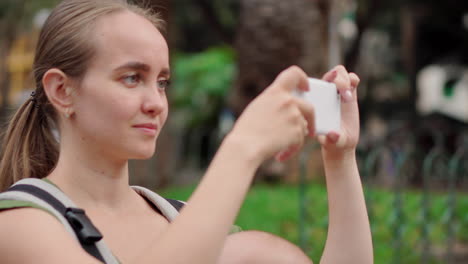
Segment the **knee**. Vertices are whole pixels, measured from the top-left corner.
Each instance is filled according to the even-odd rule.
[[[246,231],[237,233],[228,236],[226,240],[218,264],[236,264],[241,263],[246,264],[253,263],[257,264],[268,263],[279,263],[312,264],[312,262],[304,253],[301,249],[289,241],[268,233],[260,231]]]

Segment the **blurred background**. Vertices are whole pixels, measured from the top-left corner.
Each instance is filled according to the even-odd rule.
[[[468,263],[468,1],[452,0],[288,0],[146,0],[148,4],[161,13],[167,22],[166,35],[171,51],[172,86],[169,91],[170,113],[168,122],[159,139],[155,157],[149,161],[131,161],[132,183],[149,187],[168,197],[186,200],[195,187],[223,138],[248,103],[273,81],[274,77],[282,70],[293,64],[301,66],[311,77],[320,77],[334,65],[342,64],[360,76],[359,98],[361,115],[361,136],[358,154],[372,229],[376,263]],[[244,229],[259,229],[279,235],[299,245],[318,263],[325,241],[327,229],[327,199],[319,146],[310,142],[298,157],[286,163],[268,161],[258,170],[254,184],[235,222]],[[0,0],[0,117],[3,132],[9,116],[28,97],[34,87],[31,71],[36,39],[41,27],[57,0]]]

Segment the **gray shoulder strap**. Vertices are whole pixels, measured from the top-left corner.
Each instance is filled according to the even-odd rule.
[[[30,194],[24,192],[16,191],[8,191],[0,194],[0,200],[13,200],[31,202],[46,209],[59,219],[59,220],[65,227],[68,232],[77,240],[79,240],[75,233],[73,229],[64,216],[50,205],[44,201]],[[77,207],[64,193],[55,186],[44,181],[39,179],[33,178],[26,178],[28,179],[23,179],[15,183],[13,186],[20,184],[25,184],[34,186],[41,189],[45,191],[54,197],[62,203],[66,207]],[[105,263],[114,264],[118,264],[119,262],[111,252],[107,245],[104,242],[102,238],[101,240],[96,243],[96,246],[99,251],[104,259]]]
[[[136,192],[142,196],[143,196],[153,203],[161,212],[166,218],[169,222],[172,222],[179,213],[176,208],[164,198],[156,193],[146,188],[139,186],[131,186]]]

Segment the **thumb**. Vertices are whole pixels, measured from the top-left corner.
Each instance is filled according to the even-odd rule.
[[[270,89],[282,89],[288,91],[292,91],[298,88],[303,91],[309,91],[308,79],[307,75],[302,69],[297,66],[291,66],[285,70],[280,73],[276,78],[272,84]]]

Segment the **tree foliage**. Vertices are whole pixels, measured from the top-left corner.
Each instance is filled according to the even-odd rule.
[[[217,112],[222,105],[225,97],[232,84],[235,73],[235,58],[233,50],[226,47],[207,49],[206,51],[194,54],[185,54],[181,53],[173,55],[173,63],[172,68],[174,79],[170,94],[171,98],[171,106],[177,111],[185,112],[190,119],[190,125],[196,125],[207,121],[216,117]]]

